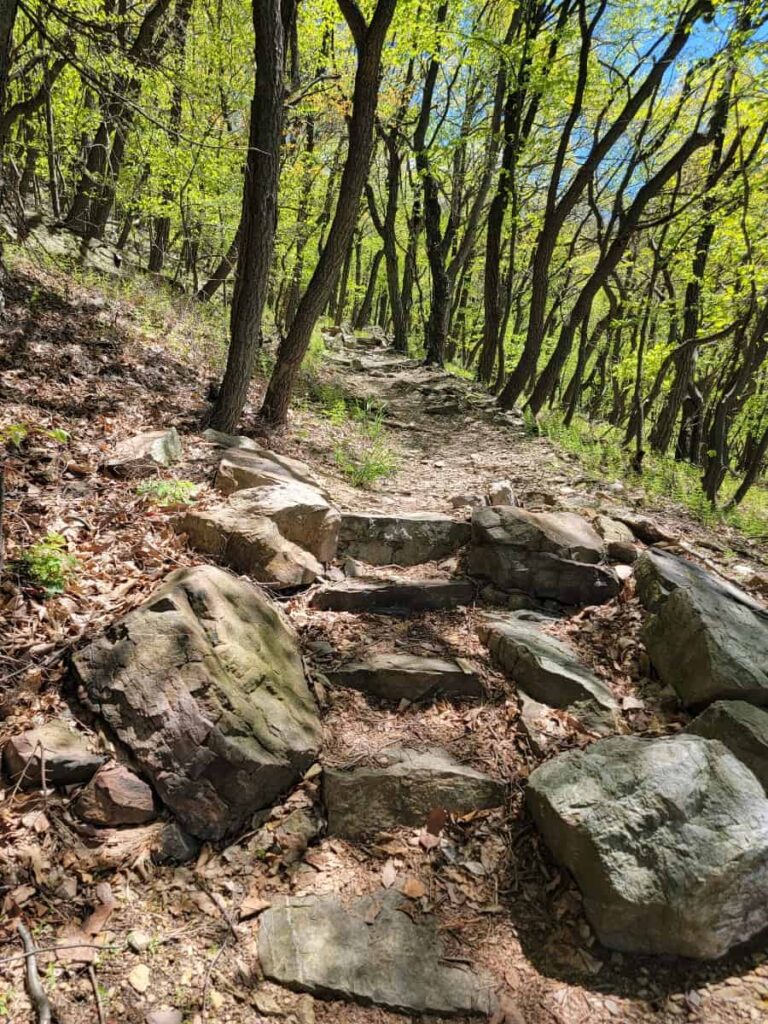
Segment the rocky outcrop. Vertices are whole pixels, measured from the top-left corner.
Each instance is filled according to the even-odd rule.
[[[3,763],[6,773],[14,784],[19,781],[22,788],[41,786],[44,765],[46,786],[80,784],[87,782],[106,760],[105,756],[92,750],[85,736],[66,721],[54,719],[40,726],[10,738],[3,747]]]
[[[174,525],[177,532],[186,535],[188,542],[195,550],[215,557],[238,571],[274,588],[295,587],[311,583],[323,575],[323,566],[312,554],[286,539],[273,521],[261,515],[246,516],[227,503],[205,510],[191,510],[176,519]]]
[[[89,823],[101,826],[139,825],[151,821],[155,815],[154,799],[151,788],[134,773],[122,765],[114,763],[104,766],[97,772],[75,801],[73,808],[76,814]]]
[[[660,739],[626,737],[603,739],[585,749],[562,754],[533,771],[526,794],[532,815],[557,860],[572,871],[583,895],[585,911],[603,945],[619,950],[714,959],[768,926],[768,905],[763,898],[768,882],[768,801],[758,780],[720,742],[691,735]]]
[[[616,595],[620,588],[619,580],[611,569],[598,564],[604,555],[603,541],[583,517],[568,512],[534,513],[516,507],[490,506],[474,510],[472,521],[472,541],[467,553],[466,564],[469,574],[487,578],[504,590],[521,591],[541,599],[553,600],[565,605],[603,604]]]
[[[409,749],[392,749],[386,753],[386,765],[373,767],[361,766],[349,769],[325,769],[323,790],[328,816],[329,834],[353,838],[401,827],[422,825],[432,808],[441,808],[459,814],[502,805],[505,798],[505,786],[492,777],[460,764],[444,751],[439,749],[422,752]]]
[[[686,727],[686,732],[706,738],[719,740],[743,763],[749,768],[768,793],[768,712],[743,701],[716,701]]]
[[[614,711],[618,707],[609,687],[587,668],[570,645],[542,631],[539,623],[511,616],[483,618],[478,625],[478,633],[489,649],[494,662],[521,688],[534,699],[552,707],[566,708],[579,702],[591,702],[606,711]]]
[[[450,609],[471,603],[474,598],[474,587],[470,581],[461,579],[392,579],[383,581],[364,578],[357,578],[322,586],[311,596],[310,605],[315,608],[324,610],[402,615],[425,611]]]
[[[182,456],[182,447],[179,433],[172,427],[168,430],[160,430],[144,432],[121,441],[107,460],[105,466],[113,475],[123,478],[136,478],[155,472],[158,466],[167,467],[179,461]]]
[[[316,485],[314,478],[305,464],[257,446],[247,438],[239,439],[207,431],[215,443],[224,444],[219,439],[248,442],[229,445],[217,471],[216,486],[228,496],[227,502],[205,509],[190,509],[174,523],[177,532],[186,534],[191,547],[218,558],[233,568],[273,587],[294,587],[311,583],[323,574],[322,563],[330,562],[336,557],[340,519],[339,514]]]
[[[84,701],[105,720],[185,828],[197,837],[215,839],[239,828],[256,810],[267,805],[287,790],[316,757],[319,741],[319,720],[305,680],[297,638],[280,613],[259,589],[212,565],[173,572],[145,603],[112,626],[103,637],[74,656],[73,665]]]
[[[688,561],[655,549],[643,554],[636,566],[637,591],[643,604],[653,613],[644,628],[642,636],[651,661],[662,680],[673,687],[686,705],[697,705],[720,699],[741,699],[757,704],[768,704],[768,610],[744,592]]]
[[[404,513],[397,515],[380,515],[376,513],[348,513],[342,513],[339,541],[339,551],[373,565],[395,565],[408,566],[443,559],[455,554],[469,541],[471,529],[468,523],[456,521],[439,513]]]
[[[495,1005],[491,980],[476,976],[464,965],[444,960],[434,920],[415,922],[407,912],[403,897],[392,891],[362,898],[347,907],[334,897],[288,897],[261,915],[258,942],[258,959],[266,977],[277,983],[326,998],[339,998],[410,1014],[470,1015],[489,1014]]]
[[[483,695],[483,687],[479,675],[462,659],[447,659],[395,653],[373,655],[365,660],[348,663],[328,672],[329,679],[334,683],[356,689],[368,694],[392,701],[406,700],[415,701],[438,695],[460,698],[475,698]]]

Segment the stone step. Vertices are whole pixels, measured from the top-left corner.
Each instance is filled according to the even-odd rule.
[[[343,905],[335,896],[284,897],[261,916],[258,941],[259,962],[267,978],[279,984],[323,997],[350,1000],[367,1005],[373,1004],[410,1015],[437,1014],[442,1016],[491,1015],[496,1005],[493,980],[473,973],[466,965],[444,960],[434,916],[416,922],[410,915],[408,902],[400,893],[390,890]]]
[[[472,603],[474,596],[474,587],[470,580],[462,579],[410,579],[376,580],[362,577],[322,586],[314,592],[310,600],[310,606],[320,610],[355,612],[366,612],[380,614],[405,615],[433,610],[447,610]]]
[[[470,523],[457,521],[443,514],[435,512],[405,513],[398,515],[385,515],[374,513],[342,512],[339,536],[339,551],[374,565],[386,565],[391,564],[407,566],[443,559],[455,554],[470,540],[471,528]]]
[[[441,748],[423,752],[405,748],[389,750],[385,756],[385,765],[372,767],[360,766],[349,769],[326,769],[323,778],[323,791],[328,817],[328,833],[350,839],[401,827],[414,827],[423,825],[430,811],[437,808],[460,814],[503,805],[505,797],[505,785],[490,776],[463,765]]]
[[[355,689],[374,696],[395,701],[404,700],[415,701],[440,694],[458,698],[481,697],[484,691],[479,675],[462,659],[446,659],[405,654],[391,653],[374,655],[367,659],[346,664],[327,673],[332,682]]]

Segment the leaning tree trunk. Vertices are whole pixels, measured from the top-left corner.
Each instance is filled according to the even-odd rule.
[[[373,146],[373,128],[378,96],[382,49],[397,0],[378,0],[371,22],[366,24],[364,17],[354,0],[337,0],[354,38],[358,55],[347,156],[341,180],[337,206],[325,245],[289,329],[278,350],[277,361],[270,379],[261,412],[262,419],[274,426],[285,422],[295,382],[315,325],[327,302],[353,236],[357,221],[360,201],[368,174]]]

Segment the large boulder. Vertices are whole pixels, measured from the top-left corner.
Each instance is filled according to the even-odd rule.
[[[469,523],[456,521],[442,514],[428,512],[387,515],[345,512],[342,516],[339,538],[339,549],[343,553],[373,565],[393,564],[407,566],[446,558],[454,554],[469,541],[471,529]]]
[[[335,897],[296,897],[284,899],[261,915],[258,942],[259,962],[267,979],[282,985],[326,997],[350,1000],[367,1005],[372,1004],[408,1014],[490,1015],[495,1004],[492,980],[477,976],[465,965],[444,959],[435,920],[414,920],[408,912],[408,904],[398,892],[363,897],[346,907]]]
[[[505,797],[505,786],[489,776],[459,763],[444,750],[436,749],[421,751],[394,748],[386,754],[386,764],[372,767],[360,766],[349,769],[325,769],[323,789],[328,816],[328,827],[331,834],[351,838],[377,833],[392,828],[423,825],[430,811],[438,807],[458,814],[503,805]]]
[[[336,557],[340,520],[339,514],[316,489],[300,482],[285,480],[239,491],[229,496],[228,507],[242,520],[262,516],[271,520],[288,541],[307,551],[320,562],[330,562]]]
[[[618,707],[609,687],[585,666],[573,648],[565,642],[543,632],[539,624],[512,616],[482,618],[478,625],[478,633],[489,649],[494,662],[520,687],[535,700],[556,708],[566,708],[578,702],[591,702],[608,712]]]
[[[465,579],[413,579],[407,578],[384,580],[358,578],[325,585],[314,592],[310,600],[311,607],[323,610],[403,615],[433,610],[445,610],[472,603],[474,597],[474,588],[471,582]]]
[[[241,827],[256,810],[270,804],[295,783],[317,755],[320,729],[317,711],[306,683],[296,636],[281,614],[259,589],[219,568],[200,566],[173,572],[145,603],[109,628],[104,636],[74,656],[73,667],[84,701],[105,720],[188,832],[201,838],[216,839]]]
[[[226,503],[206,510],[198,509],[190,510],[174,521],[176,531],[186,535],[188,542],[195,550],[214,556],[233,568],[275,588],[294,587],[311,583],[323,575],[323,566],[312,554],[285,538],[274,522],[262,515],[246,515]]]
[[[741,699],[757,704],[768,704],[768,610],[744,592],[690,562],[665,552],[656,550],[645,552],[636,565],[637,590],[643,604],[653,613],[644,628],[642,636],[649,656],[661,679],[675,689],[686,705],[698,705],[721,699]]]
[[[718,701],[712,704],[686,727],[686,732],[722,742],[734,755],[750,769],[768,792],[768,711],[743,701]]]
[[[671,954],[706,959],[715,959],[768,926],[768,905],[764,897],[768,883],[768,801],[757,778],[720,743],[689,734],[668,738],[617,737],[601,740],[584,750],[570,751],[551,760],[532,772],[527,790],[528,806],[555,858],[572,872],[583,894],[585,911],[603,945],[619,950],[655,954]]]
[[[522,591],[538,598],[554,600],[565,605],[603,604],[617,595],[620,588],[619,580],[611,569],[598,564],[604,556],[604,547],[601,539],[584,517],[568,512],[536,513],[510,506],[490,506],[475,509],[472,520],[472,541],[468,550],[466,564],[470,574],[485,577],[504,590]]]

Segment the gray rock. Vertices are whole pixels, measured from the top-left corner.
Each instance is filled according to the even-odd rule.
[[[214,556],[233,568],[275,588],[294,587],[311,583],[323,575],[323,566],[311,553],[286,539],[273,521],[261,515],[245,515],[227,503],[207,510],[191,510],[174,520],[175,531],[186,535],[190,546],[198,551]]]
[[[274,982],[323,997],[344,999],[410,1014],[488,1015],[495,1006],[492,980],[475,976],[466,966],[444,960],[434,921],[414,922],[409,914],[397,909],[406,902],[395,892],[363,897],[347,907],[334,897],[292,897],[262,913],[260,920],[258,947],[259,961],[266,977]]]
[[[145,432],[126,439],[119,443],[112,454],[106,462],[106,467],[113,475],[124,478],[135,478],[156,470],[158,466],[168,467],[182,458],[182,447],[179,435],[174,426],[168,430],[160,430]]]
[[[488,495],[490,505],[517,506],[517,501],[512,483],[507,479],[503,479],[492,482],[489,486]]]
[[[14,784],[23,776],[21,788],[41,787],[43,762],[45,766],[46,785],[68,785],[88,782],[100,766],[106,761],[106,757],[91,750],[86,738],[63,720],[54,719],[38,727],[10,738],[3,747],[3,760],[5,771]]]
[[[313,473],[305,463],[255,445],[251,447],[231,447],[220,461],[216,474],[215,483],[216,488],[226,494],[271,483],[277,480],[288,481],[297,481],[324,493]]]
[[[310,605],[315,608],[325,610],[403,615],[424,611],[449,609],[472,603],[474,596],[474,587],[470,581],[461,579],[405,579],[381,581],[364,578],[359,578],[320,587],[311,597]]]
[[[594,521],[594,526],[604,542],[609,560],[627,564],[631,564],[635,562],[639,554],[634,535],[630,529],[622,522],[605,515],[598,515]]]
[[[538,623],[508,616],[483,618],[478,625],[478,633],[489,649],[494,662],[519,686],[535,699],[551,707],[566,708],[580,701],[592,701],[603,709],[613,711],[618,707],[609,687],[588,669],[568,644],[543,632]]]
[[[686,732],[722,742],[735,756],[749,768],[768,792],[768,712],[743,701],[716,701],[686,727]]]
[[[468,573],[486,578],[506,590],[523,591],[539,598],[555,600],[566,605],[596,604],[608,601],[618,593],[620,585],[614,571],[597,564],[604,555],[603,541],[583,517],[568,512],[536,513],[507,506],[492,506],[474,510],[472,522],[472,542],[469,547],[466,562]]]
[[[505,785],[487,775],[460,764],[444,751],[439,749],[423,752],[406,749],[392,749],[385,755],[386,765],[377,767],[360,766],[349,769],[325,769],[323,789],[328,816],[329,834],[352,838],[385,831],[390,828],[419,826],[423,824],[429,812],[437,807],[459,814],[502,805],[505,798]]]
[[[459,522],[439,513],[404,513],[394,516],[366,513],[344,512],[342,516],[339,537],[339,550],[372,565],[397,565],[408,566],[450,557],[469,541],[471,530],[469,523]]]
[[[470,507],[472,508],[485,506],[488,503],[483,495],[467,493],[453,496],[450,500],[451,507],[455,509],[465,507]]]
[[[526,795],[531,812],[554,856],[573,873],[583,895],[585,911],[602,943],[622,951],[715,959],[768,926],[768,904],[764,898],[768,881],[768,801],[756,777],[719,742],[690,735],[659,739],[624,737],[600,740],[584,750],[570,751],[551,760],[531,773]]]
[[[768,704],[768,611],[744,592],[687,561],[659,551],[648,551],[638,560],[636,571],[638,593],[644,605],[654,613],[644,627],[642,637],[651,661],[663,682],[674,687],[684,704],[697,705],[720,699],[742,699],[757,704]]]
[[[294,783],[316,758],[320,730],[316,707],[307,687],[296,636],[281,614],[259,589],[212,565],[173,572],[145,603],[112,626],[103,637],[73,657],[73,667],[87,704],[105,720],[185,828],[196,837],[216,839],[241,827],[256,810],[270,804]]]
[[[75,813],[85,821],[101,826],[138,825],[152,820],[155,816],[154,798],[151,788],[134,773],[121,764],[113,763],[102,766],[78,797],[73,806]]]
[[[339,513],[317,490],[301,482],[284,480],[236,492],[229,499],[228,506],[241,521],[262,516],[271,520],[287,540],[313,555],[320,562],[331,562],[336,556],[340,522]]]
[[[362,661],[349,663],[327,673],[332,682],[389,700],[397,701],[404,699],[411,701],[421,700],[438,694],[454,697],[479,697],[483,695],[483,686],[478,674],[462,659],[448,659],[392,653],[374,655]]]

